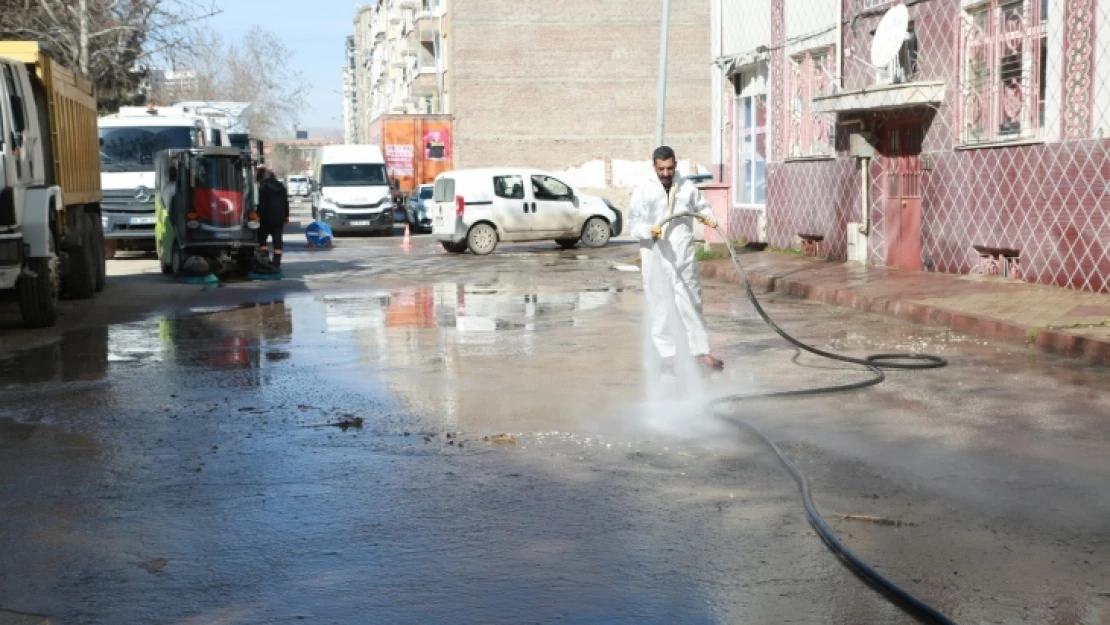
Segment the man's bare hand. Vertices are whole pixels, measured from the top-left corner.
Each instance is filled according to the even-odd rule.
[[[652,240],[658,240],[661,238],[662,230],[661,226],[652,226],[651,228]]]
[[[716,228],[718,224],[713,216],[706,215],[699,217],[699,221],[709,228]]]

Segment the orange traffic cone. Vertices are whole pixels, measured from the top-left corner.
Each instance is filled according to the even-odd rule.
[[[402,243],[402,249],[410,249],[411,247],[410,225],[406,222],[406,227]]]

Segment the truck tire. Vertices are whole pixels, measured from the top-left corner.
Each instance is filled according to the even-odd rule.
[[[35,258],[27,260],[27,269],[38,275],[34,278],[21,277],[17,284],[17,289],[22,319],[30,327],[42,328],[53,326],[57,318],[58,308],[58,282],[57,275],[51,275],[49,259],[43,258]]]
[[[69,249],[69,273],[66,277],[65,283],[67,296],[72,299],[87,299],[93,296],[96,291],[96,264],[101,259],[94,259],[95,247],[91,230],[86,228],[81,246]]]
[[[102,292],[106,285],[106,242],[103,231],[102,223],[99,218],[99,214],[89,214],[90,224],[93,240],[93,247],[92,258],[95,268],[95,292]]]

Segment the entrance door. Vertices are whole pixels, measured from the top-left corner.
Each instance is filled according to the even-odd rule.
[[[923,169],[921,151],[924,128],[918,125],[889,128],[886,132],[885,152],[886,160],[884,213],[883,217],[886,258],[886,265],[909,270],[922,270],[921,203],[921,186]]]

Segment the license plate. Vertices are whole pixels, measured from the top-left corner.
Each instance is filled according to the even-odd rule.
[[[129,225],[151,225],[155,223],[155,217],[130,217],[129,220]]]
[[[358,221],[351,221],[350,224],[352,226],[369,226],[371,222],[368,220],[360,220]]]

